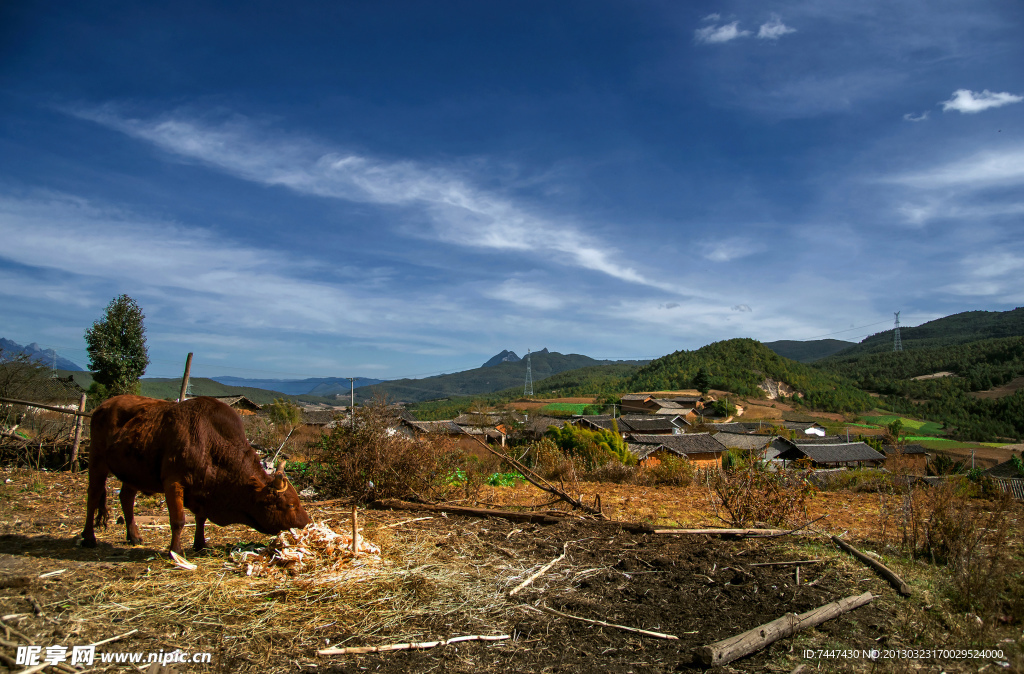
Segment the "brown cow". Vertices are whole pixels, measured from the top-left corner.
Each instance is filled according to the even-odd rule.
[[[106,527],[108,515],[105,482],[111,472],[124,483],[119,495],[130,544],[142,543],[134,518],[135,495],[165,493],[172,531],[170,550],[182,555],[181,536],[187,506],[195,515],[195,550],[205,547],[204,527],[207,519],[219,525],[245,524],[269,536],[289,528],[302,527],[311,522],[296,493],[283,474],[283,462],[272,476],[266,472],[245,435],[241,418],[227,404],[210,397],[198,397],[179,403],[123,394],[112,398],[97,407],[92,414],[87,515],[82,544],[86,547],[95,547],[94,523]]]

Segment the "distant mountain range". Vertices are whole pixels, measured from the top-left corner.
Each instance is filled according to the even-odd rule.
[[[398,402],[419,402],[434,399],[487,394],[515,387],[524,387],[527,364],[513,352],[505,350],[491,358],[482,367],[460,372],[419,379],[405,379],[388,381],[356,389],[357,401],[371,399],[376,395],[384,395],[388,400]],[[621,361],[599,360],[578,354],[563,354],[545,349],[531,353],[531,373],[533,382],[539,382],[553,375],[580,368],[617,363],[631,363],[642,364],[647,361]]]
[[[35,342],[31,343],[26,346],[22,346],[8,339],[0,338],[0,349],[8,353],[19,354],[23,353],[28,355],[35,360],[49,367],[55,367],[60,370],[79,371],[84,371],[84,368],[69,360],[60,356],[52,349],[43,349]]]
[[[310,395],[328,397],[332,397],[337,394],[349,394],[352,386],[348,378],[331,377],[319,378],[310,378],[298,380],[274,379],[253,379],[229,376],[211,377],[211,379],[224,385],[254,388],[281,392],[290,395]],[[361,377],[356,377],[355,384],[356,388],[379,384],[384,380]]]

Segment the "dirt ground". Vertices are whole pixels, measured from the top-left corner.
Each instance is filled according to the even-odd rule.
[[[269,672],[659,672],[703,670],[694,660],[695,649],[783,616],[868,591],[877,597],[869,604],[714,671],[787,672],[802,664],[826,671],[1022,671],[1020,624],[985,635],[1005,657],[980,660],[898,658],[872,663],[863,657],[804,658],[805,649],[893,649],[921,645],[921,622],[934,601],[931,581],[897,560],[886,560],[897,572],[906,574],[919,598],[913,603],[898,596],[882,579],[817,536],[747,539],[633,533],[619,525],[570,518],[555,526],[372,510],[360,511],[364,536],[382,547],[380,566],[348,581],[321,582],[300,576],[277,579],[248,578],[231,566],[229,552],[238,546],[269,540],[244,526],[208,527],[209,553],[189,556],[199,569],[183,571],[166,560],[166,512],[159,498],[142,499],[138,513],[151,518],[140,547],[125,544],[123,524],[98,531],[99,547],[85,550],[74,543],[84,519],[84,476],[0,469],[0,616],[8,628],[0,649],[11,672],[23,669],[10,662],[23,635],[38,645],[84,645],[139,630],[103,648],[123,652],[211,652],[212,664],[183,666],[178,671]],[[600,491],[607,514],[616,519],[676,526],[715,525],[714,511],[698,489],[645,488],[584,484],[588,495]],[[809,514],[831,513],[821,527],[855,540],[871,536],[872,494],[829,494],[815,500]],[[441,639],[466,635],[510,635],[504,642],[465,642],[426,650],[320,657],[316,651],[327,646],[358,646]],[[480,500],[507,504],[542,500],[532,487],[489,489]],[[308,505],[311,517],[343,529],[349,522],[345,503]],[[679,637],[669,640],[550,614],[543,609]],[[564,551],[565,557],[517,595],[509,591]],[[136,671],[128,665],[97,665],[90,671]],[[109,489],[112,515],[119,514],[113,488]],[[969,644],[940,642],[923,645],[948,648]],[[756,565],[808,559],[801,565]]]

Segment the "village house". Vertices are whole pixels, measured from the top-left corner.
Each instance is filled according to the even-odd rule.
[[[254,415],[262,409],[262,406],[242,395],[235,395],[231,396],[210,396],[228,405],[242,416]]]
[[[575,415],[570,422],[574,426],[591,430],[604,430],[611,431],[613,427],[613,420],[623,438],[630,433],[639,433],[663,435],[670,435],[683,433],[691,424],[681,415],[669,416],[655,416],[631,414],[613,418],[612,415]]]
[[[882,445],[882,451],[886,456],[886,465],[892,469],[898,467],[889,465],[898,457],[897,463],[899,468],[914,474],[924,475],[929,457],[926,448],[918,444],[907,444],[899,448],[892,445]]]
[[[693,414],[700,401],[692,403],[681,403],[666,399],[657,398],[649,394],[626,394],[620,398],[620,409],[623,416],[630,414],[677,415],[684,415]]]
[[[719,469],[721,465],[721,456],[727,448],[708,433],[692,433],[679,435],[664,435],[630,434],[627,439],[627,447],[637,458],[639,465],[649,468],[658,465],[666,455],[673,455],[689,459],[697,469]]]
[[[866,466],[875,467],[880,466],[885,460],[885,456],[876,451],[863,442],[854,442],[850,443],[840,442],[807,442],[802,439],[794,440],[780,439],[788,447],[776,457],[787,463],[803,460],[810,461],[812,467],[819,468],[858,467]]]

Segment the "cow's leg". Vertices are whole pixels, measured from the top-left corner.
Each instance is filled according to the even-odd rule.
[[[123,484],[119,495],[122,511],[124,516],[128,543],[135,545],[142,543],[142,539],[135,522],[134,511],[135,500],[138,493],[137,489],[126,484]]]
[[[185,522],[183,485],[172,480],[166,480],[164,486],[172,534],[171,543],[169,549],[179,555],[184,555],[181,543],[181,535]]]
[[[106,491],[105,484],[109,472],[106,466],[97,461],[90,461],[89,472],[89,481],[87,495],[87,515],[84,529],[82,533],[82,546],[90,548],[97,546],[94,530],[96,524],[105,528],[109,517],[106,501]]]
[[[195,535],[193,547],[195,551],[200,551],[204,549],[206,545],[204,528],[205,528],[206,519],[205,515],[197,513],[195,515]]]

